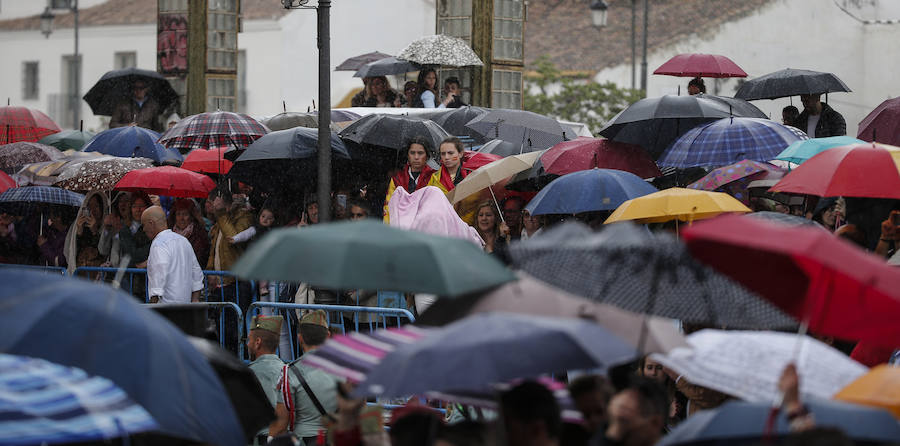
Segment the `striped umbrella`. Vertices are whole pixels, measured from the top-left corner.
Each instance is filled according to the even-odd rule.
[[[145,409],[133,401],[123,390],[107,379],[99,376],[89,376],[79,368],[67,367],[40,359],[0,353],[0,445],[22,445],[85,442],[110,439],[160,428],[158,424]]]
[[[203,149],[228,148],[243,149],[257,139],[270,132],[268,128],[248,115],[229,112],[217,111],[189,116],[168,130],[159,138],[159,142],[168,148],[175,149],[185,152],[195,149]]]

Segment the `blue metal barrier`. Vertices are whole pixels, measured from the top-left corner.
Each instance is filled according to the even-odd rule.
[[[236,321],[244,321],[243,313],[237,304],[230,302],[194,302],[196,303],[174,304],[180,307],[187,306],[191,306],[207,308],[217,308],[219,313],[219,318],[223,320],[222,315],[226,310],[230,309],[234,311],[236,316]],[[237,323],[238,347],[238,357],[243,359],[245,343],[243,341],[244,328],[242,323]],[[224,330],[219,330],[218,338],[222,348],[227,349]],[[144,306],[150,307],[159,306],[165,306],[169,304],[144,304]]]
[[[149,303],[149,285],[146,279],[147,270],[142,268],[124,268],[124,275],[120,284],[121,289],[137,297],[143,297],[145,303]],[[90,273],[97,273],[98,275],[96,279],[100,281],[112,281],[119,269],[115,267],[91,267],[83,266],[75,268],[72,275],[76,277],[90,278]],[[141,278],[143,283],[143,295],[135,293],[135,276]],[[137,283],[140,286],[141,279]]]
[[[287,333],[291,340],[291,359],[297,358],[298,345],[290,323],[290,314],[285,314],[291,310],[324,310],[330,317],[333,312],[343,317],[343,313],[352,313],[359,314],[363,313],[380,315],[387,317],[397,318],[397,325],[401,325],[401,318],[405,318],[410,323],[415,322],[415,317],[409,310],[401,308],[387,308],[358,306],[336,305],[304,304],[272,302],[254,302],[250,306],[245,316],[245,331],[249,329],[252,317],[260,313],[263,308],[271,308],[279,311],[284,318],[287,329]],[[346,328],[341,324],[331,324],[335,326],[340,326],[343,333],[346,333]],[[369,329],[382,328],[387,325],[378,326],[369,325]],[[357,322],[356,327],[358,332],[359,323]],[[388,321],[384,318],[385,325]]]

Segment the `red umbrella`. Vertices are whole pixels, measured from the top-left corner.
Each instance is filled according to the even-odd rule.
[[[610,140],[587,137],[580,137],[574,140],[559,143],[550,148],[540,157],[545,173],[561,176],[573,172],[598,168],[615,169],[630,172],[642,178],[654,178],[662,175],[657,165],[645,150],[639,146]]]
[[[115,190],[134,191],[141,191],[151,194],[175,197],[194,198],[205,198],[216,185],[210,178],[204,175],[180,168],[171,166],[163,166],[129,171],[115,186]]]
[[[705,77],[714,78],[745,77],[749,76],[740,67],[727,57],[721,55],[705,54],[679,54],[670,59],[654,71],[653,74],[683,77]]]
[[[8,175],[0,170],[0,193],[4,192],[9,189],[13,188],[18,187],[17,182]]]
[[[900,97],[889,99],[883,102],[863,119],[859,124],[858,138],[862,140],[872,142],[876,140],[883,143],[894,145],[900,145]]]
[[[468,169],[475,170],[485,165],[502,158],[501,156],[493,154],[476,152],[474,151],[465,151],[463,155],[463,159],[462,163],[464,168]]]
[[[900,274],[880,258],[866,252],[826,231],[809,227],[780,225],[763,220],[738,216],[725,216],[696,224],[681,233],[692,255],[774,303],[786,312],[808,323],[814,333],[852,340],[866,340],[893,346],[900,343]]]
[[[0,144],[5,144],[22,141],[31,142],[36,142],[44,137],[61,131],[57,124],[41,111],[30,109],[26,107],[5,106],[0,108]]]
[[[775,192],[784,192],[831,197],[837,196],[900,199],[900,170],[897,163],[900,159],[900,148],[872,143],[874,144],[856,144],[829,149],[814,156],[786,175],[769,190]]]
[[[210,150],[194,149],[188,154],[180,167],[184,169],[201,173],[220,174],[225,174],[231,169],[233,162],[223,157],[223,154],[230,149],[224,148],[219,148]]]

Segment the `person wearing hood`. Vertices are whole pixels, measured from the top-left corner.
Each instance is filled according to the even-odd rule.
[[[104,217],[103,226],[98,246],[100,253],[108,259],[103,266],[109,266],[118,267],[123,254],[119,236],[119,232],[125,227],[130,227],[132,223],[131,208],[131,194],[127,192],[119,192],[114,196],[111,212]]]
[[[104,216],[104,211],[110,207],[104,192],[90,192],[85,198],[74,221],[69,228],[66,235],[64,252],[67,260],[67,265],[70,274],[78,266],[99,266],[105,262],[106,258],[99,250],[100,239],[102,235]]]

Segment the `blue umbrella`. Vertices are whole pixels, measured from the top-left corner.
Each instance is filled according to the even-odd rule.
[[[814,138],[796,141],[791,144],[773,159],[787,161],[797,164],[801,164],[816,155],[826,150],[836,147],[855,144],[865,144],[865,142],[856,138],[845,136],[833,136],[835,137]]]
[[[176,150],[167,148],[157,142],[161,134],[151,130],[136,126],[126,126],[106,130],[96,135],[82,148],[83,153],[92,151],[120,157],[138,157],[149,158],[159,165],[168,162],[183,162],[183,156]]]
[[[61,205],[75,207],[80,207],[84,199],[84,195],[55,187],[43,186],[27,186],[29,187],[12,188],[0,194],[0,203],[24,205],[26,206],[39,203]]]
[[[411,344],[399,346],[380,361],[355,391],[360,395],[373,395],[390,398],[423,393],[427,391],[489,391],[492,384],[564,370],[585,369],[604,369],[633,359],[637,353],[636,349],[598,324],[586,321],[501,313],[482,313],[467,317],[431,332],[424,338]]]
[[[139,305],[132,296],[111,287],[78,279],[11,268],[0,270],[0,282],[5,284],[0,291],[0,327],[4,328],[0,341],[0,351],[11,354],[37,357],[62,365],[80,368],[90,375],[105,377],[122,389],[156,420],[164,434],[211,444],[239,446],[245,444],[241,427],[224,387],[206,360],[189,342],[179,329],[154,312]]]
[[[766,404],[731,401],[716,409],[703,411],[688,418],[661,440],[657,446],[668,446],[694,444],[713,445],[760,444],[771,408],[771,404]],[[900,423],[888,412],[884,410],[828,400],[812,400],[805,403],[813,415],[817,426],[839,428],[853,441],[895,444],[900,438]],[[791,433],[784,413],[779,413],[772,434],[777,437]]]
[[[526,208],[532,215],[555,214],[575,214],[594,211],[611,210],[615,209],[625,201],[658,191],[653,186],[632,173],[619,170],[594,168],[590,170],[574,172],[560,177],[552,181],[533,198]]]
[[[768,161],[775,158],[782,150],[795,141],[808,139],[807,135],[798,129],[780,124],[767,119],[755,118],[725,118],[693,128],[673,142],[658,160],[658,165],[680,168],[703,166],[724,166],[746,159],[757,161]]]
[[[21,445],[84,442],[108,439],[158,429],[158,425],[145,409],[131,400],[123,390],[107,379],[99,376],[89,376],[81,369],[61,366],[44,360],[0,353],[0,445]]]

